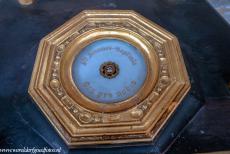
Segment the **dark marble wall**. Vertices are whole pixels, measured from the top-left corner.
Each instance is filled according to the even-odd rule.
[[[225,82],[230,81],[230,53],[229,49],[230,37],[230,31],[229,26],[206,1],[201,0],[116,0],[37,0],[33,5],[27,6],[22,6],[18,4],[16,0],[0,0],[0,110],[0,148],[47,147],[55,148],[62,147],[62,153],[68,153],[67,148],[30,98],[27,91],[38,46],[40,39],[47,34],[84,9],[132,9],[165,28],[174,34],[178,37],[189,73],[192,86],[191,92],[184,101],[174,116],[178,118],[172,124],[168,124],[168,131],[173,129],[176,133],[169,132],[165,131],[166,136],[155,143],[159,146],[147,146],[127,148],[99,149],[79,149],[77,153],[156,153],[166,148],[163,144],[169,144],[165,140],[171,141],[175,139],[177,132],[186,125],[176,141],[170,148],[168,153],[180,153],[184,154],[188,153],[221,150],[230,150],[230,143],[229,102],[230,94]],[[196,116],[188,123],[192,115],[188,114],[190,109],[195,111],[202,103],[203,106]],[[77,151],[69,151],[74,153]]]

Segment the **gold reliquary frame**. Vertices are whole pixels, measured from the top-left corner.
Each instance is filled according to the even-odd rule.
[[[178,106],[183,98],[190,88],[190,84],[177,38],[172,34],[133,11],[127,10],[88,10],[80,13],[68,21],[60,27],[42,39],[40,43],[29,89],[30,94],[36,103],[62,138],[71,149],[80,145],[113,144],[144,142],[152,141]],[[110,104],[106,104],[95,102],[85,97],[78,89],[73,82],[71,71],[72,64],[75,56],[85,47],[93,41],[105,38],[115,38],[128,42],[137,48],[144,56],[147,66],[147,76],[143,86],[134,96],[124,101]]]

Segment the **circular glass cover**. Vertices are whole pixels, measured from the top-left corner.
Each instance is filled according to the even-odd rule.
[[[123,101],[135,95],[142,86],[146,78],[147,72],[147,68],[144,57],[137,48],[126,42],[116,39],[102,39],[94,42],[85,47],[76,57],[73,63],[72,69],[72,73],[73,79],[75,83],[78,88],[84,95],[90,99],[100,103],[113,103]]]

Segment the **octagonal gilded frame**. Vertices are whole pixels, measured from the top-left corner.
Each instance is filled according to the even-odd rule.
[[[115,10],[88,10],[80,13],[41,40],[37,55],[29,88],[29,92],[36,103],[70,148],[73,148],[79,145],[112,144],[142,142],[152,141],[173,113],[183,98],[190,88],[190,84],[177,38],[172,34],[133,11]],[[126,41],[139,49],[144,54],[148,67],[147,78],[143,86],[136,95],[125,101],[112,104],[105,104],[92,101],[83,96],[74,84],[72,79],[71,70],[73,58],[84,47],[96,40],[104,38],[114,38]]]

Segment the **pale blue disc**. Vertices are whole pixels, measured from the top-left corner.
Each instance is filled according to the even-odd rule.
[[[103,40],[98,40],[90,44],[81,51],[75,58],[72,68],[72,73],[73,79],[80,92],[90,99],[97,102],[104,103],[111,103],[120,102],[125,100],[135,95],[142,86],[146,78],[147,72],[147,68],[144,57],[140,51],[135,47],[128,43],[124,41],[116,39],[101,39]],[[112,78],[107,78],[100,73],[100,69],[103,64],[108,62],[112,62],[119,68],[118,72],[116,76]]]

